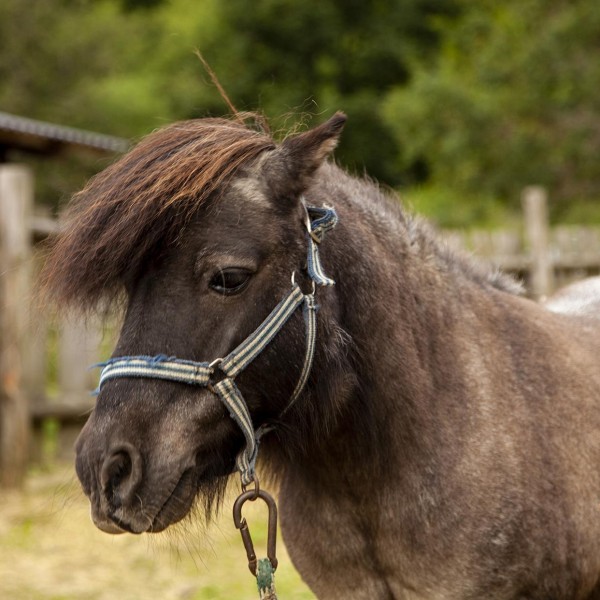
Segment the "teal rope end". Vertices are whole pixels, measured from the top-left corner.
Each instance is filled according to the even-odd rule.
[[[274,578],[274,570],[269,558],[259,559],[257,566],[257,585],[261,600],[276,600]]]

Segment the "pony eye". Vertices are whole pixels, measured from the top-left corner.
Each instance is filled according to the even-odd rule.
[[[218,271],[212,278],[210,281],[209,286],[212,290],[224,295],[232,295],[241,292],[246,286],[249,281],[251,274],[251,272],[245,269],[239,268],[231,268]]]

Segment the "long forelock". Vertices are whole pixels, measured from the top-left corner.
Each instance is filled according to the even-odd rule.
[[[276,147],[271,137],[237,122],[224,119],[200,119],[173,124],[146,137],[126,155],[90,180],[84,189],[75,196],[66,216],[64,228],[51,247],[43,274],[43,290],[58,303],[86,309],[95,308],[102,302],[118,297],[124,279],[128,274],[138,271],[147,258],[173,242],[202,206],[221,191],[238,169],[248,164],[262,152]]]

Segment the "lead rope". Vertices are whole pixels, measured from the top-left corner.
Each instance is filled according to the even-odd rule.
[[[260,559],[258,565],[257,580],[257,584],[260,600],[277,600],[274,581],[274,570],[269,560],[267,559]]]
[[[274,573],[277,567],[275,551],[276,540],[277,512],[275,501],[268,493],[260,489],[255,473],[255,466],[260,438],[273,427],[264,424],[255,431],[248,407],[240,391],[235,384],[234,378],[251,363],[274,338],[296,310],[302,303],[306,332],[306,346],[304,362],[299,379],[287,405],[279,415],[279,419],[292,407],[304,389],[311,371],[315,351],[316,335],[316,306],[315,296],[316,286],[331,286],[335,284],[334,280],[326,276],[322,268],[318,248],[325,234],[337,224],[338,218],[333,208],[307,206],[302,198],[306,216],[307,242],[308,247],[307,270],[313,285],[311,293],[304,294],[292,276],[292,289],[279,303],[259,327],[228,355],[210,362],[198,362],[160,355],[156,356],[134,356],[116,357],[97,365],[102,367],[98,389],[108,380],[121,377],[157,378],[206,387],[218,396],[244,434],[246,444],[236,458],[236,465],[241,475],[242,493],[234,503],[234,521],[241,534],[248,557],[250,571],[256,576],[261,600],[276,600]],[[247,500],[254,501],[259,498],[266,502],[269,509],[269,529],[268,558],[257,561],[246,521],[241,515],[241,507]],[[247,487],[253,483],[255,489],[248,491]]]

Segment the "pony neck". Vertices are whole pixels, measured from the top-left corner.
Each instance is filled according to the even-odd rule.
[[[399,473],[435,450],[440,434],[432,423],[445,402],[452,402],[464,385],[459,349],[465,315],[485,308],[490,301],[490,285],[476,281],[478,274],[469,272],[470,265],[459,257],[453,264],[424,225],[408,218],[372,184],[350,178],[334,167],[329,167],[322,185],[314,190],[326,201],[330,198],[340,216],[339,226],[323,246],[323,261],[335,280],[335,308],[329,308],[323,299],[323,312],[336,313],[337,321],[327,334],[337,327],[349,339],[348,358],[332,351],[327,365],[316,363],[315,379],[323,383],[314,391],[313,404],[328,424],[306,460],[294,463],[316,482],[322,478],[330,482],[340,475],[355,486],[370,481],[378,474]],[[325,402],[331,413],[318,407]]]

